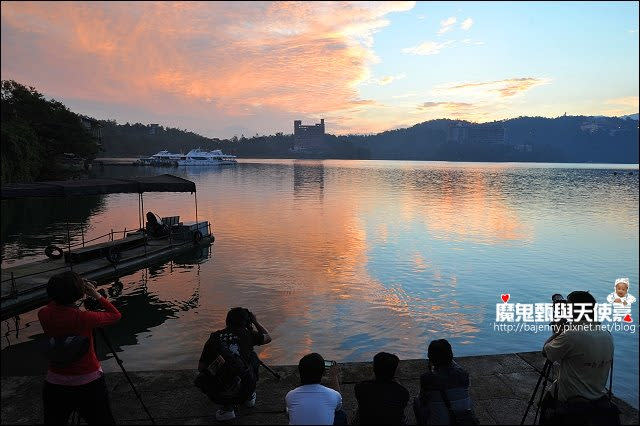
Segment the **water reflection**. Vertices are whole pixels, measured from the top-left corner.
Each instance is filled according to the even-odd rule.
[[[293,187],[295,199],[303,198],[309,200],[322,202],[324,194],[324,166],[322,162],[313,162],[296,160],[293,164]]]
[[[191,264],[166,263],[124,278],[124,293],[115,301],[125,314],[120,325],[108,331],[129,369],[195,368],[204,341],[212,331],[223,327],[227,310],[234,306],[250,307],[270,331],[275,341],[261,348],[260,356],[274,364],[296,364],[300,356],[312,350],[342,361],[368,360],[381,349],[396,353],[403,358],[423,357],[429,339],[447,337],[460,355],[537,350],[547,336],[528,334],[499,335],[491,327],[499,294],[509,291],[522,302],[546,302],[552,293],[567,293],[567,283],[587,286],[596,297],[606,297],[616,276],[629,276],[632,283],[638,283],[638,184],[637,175],[612,175],[611,170],[533,165],[334,161],[251,160],[230,168],[168,171],[195,181],[198,189],[198,216],[213,222],[215,260],[212,256]],[[631,379],[614,378],[622,395],[637,395],[637,335],[616,337],[616,364],[636,375]],[[157,194],[145,198],[145,208],[163,216],[180,215],[182,220],[193,220],[193,195]],[[104,209],[93,214],[89,226],[94,233],[136,212],[127,194],[107,196]],[[139,174],[143,168],[104,168],[107,177]],[[104,368],[118,368],[107,361]]]
[[[183,254],[171,261],[154,265],[119,279],[124,287],[123,292],[111,301],[122,314],[122,320],[106,329],[108,337],[114,349],[118,352],[124,351],[124,347],[140,344],[139,337],[163,324],[168,320],[178,318],[183,313],[197,308],[199,304],[200,280],[200,265],[211,257],[211,247],[202,247]],[[37,319],[37,311],[33,311],[2,322],[2,375],[23,375],[42,374],[46,371],[47,363],[42,355],[38,345],[44,335]],[[99,360],[108,360],[113,356],[103,340],[99,337],[96,341],[96,350]],[[189,273],[192,277],[191,287],[182,286],[181,273]],[[160,277],[166,277],[159,286],[157,282]],[[110,283],[104,283],[111,290]]]
[[[9,200],[1,200],[0,205],[2,212],[0,223],[0,230],[2,257],[3,265],[15,263],[26,257],[37,256],[44,258],[43,248],[50,244],[62,246],[67,244],[67,222],[69,222],[69,230],[72,240],[80,240],[88,225],[90,218],[104,211],[105,206],[104,195],[93,196],[75,197],[67,199],[61,198],[33,198]]]

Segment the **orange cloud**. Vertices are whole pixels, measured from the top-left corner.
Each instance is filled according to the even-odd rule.
[[[451,90],[475,88],[480,88],[481,90],[498,93],[502,97],[510,97],[527,91],[536,86],[548,83],[550,79],[527,77],[522,78],[514,78],[488,82],[474,82],[457,84],[449,87],[447,89]]]
[[[241,4],[212,2],[170,3],[166,2],[92,3],[2,2],[2,76],[33,85],[48,95],[99,102],[103,104],[134,104],[141,109],[164,114],[196,114],[199,120],[221,120],[220,115],[239,115],[262,114],[266,111],[280,111],[281,115],[316,116],[362,105],[356,86],[369,77],[369,65],[378,60],[372,49],[374,33],[388,24],[385,14],[412,9],[414,2],[361,3],[331,3],[283,2]]]

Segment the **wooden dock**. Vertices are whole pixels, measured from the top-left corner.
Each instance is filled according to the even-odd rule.
[[[204,236],[198,244],[191,241],[150,240],[144,245],[122,251],[120,260],[115,265],[104,257],[75,264],[65,262],[64,257],[60,259],[47,259],[27,264],[2,269],[1,274],[0,309],[0,316],[3,320],[38,307],[47,301],[46,284],[51,276],[62,272],[72,270],[88,280],[102,281],[121,276],[138,269],[150,263],[156,262],[188,251],[194,248],[209,245],[215,238],[210,234]]]

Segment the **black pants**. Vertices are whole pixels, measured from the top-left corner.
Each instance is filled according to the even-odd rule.
[[[114,425],[115,421],[112,414],[105,380],[104,376],[87,384],[78,386],[68,386],[52,384],[45,381],[43,391],[44,415],[44,424],[67,424],[72,411],[77,410],[84,420],[89,424],[105,424]]]

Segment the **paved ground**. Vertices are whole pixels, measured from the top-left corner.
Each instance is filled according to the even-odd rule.
[[[471,394],[477,416],[482,424],[519,424],[544,362],[539,352],[457,358],[457,362],[471,374]],[[169,371],[129,372],[131,377],[149,410],[158,424],[191,424],[195,425],[216,423],[214,416],[215,406],[192,385],[197,372],[191,369]],[[284,410],[284,395],[298,385],[299,379],[296,366],[279,366],[272,368],[282,376],[279,382],[266,370],[261,369],[257,403],[253,409],[243,408],[237,412],[238,418],[226,424],[287,424],[288,420]],[[43,421],[41,400],[42,376],[13,376],[1,378],[2,424],[32,424]],[[106,377],[115,418],[120,424],[148,424],[149,420],[122,373],[108,373]],[[354,384],[373,375],[371,363],[346,363],[342,366],[342,391],[345,410],[351,420],[355,411],[356,404],[353,392]],[[419,377],[426,369],[426,360],[402,360],[398,369],[397,378],[415,397],[418,393]],[[623,424],[638,424],[638,411],[624,402],[616,399],[616,403],[621,408]],[[415,418],[409,406],[406,412],[410,424],[415,424]],[[526,423],[532,424],[535,406],[531,410]]]

